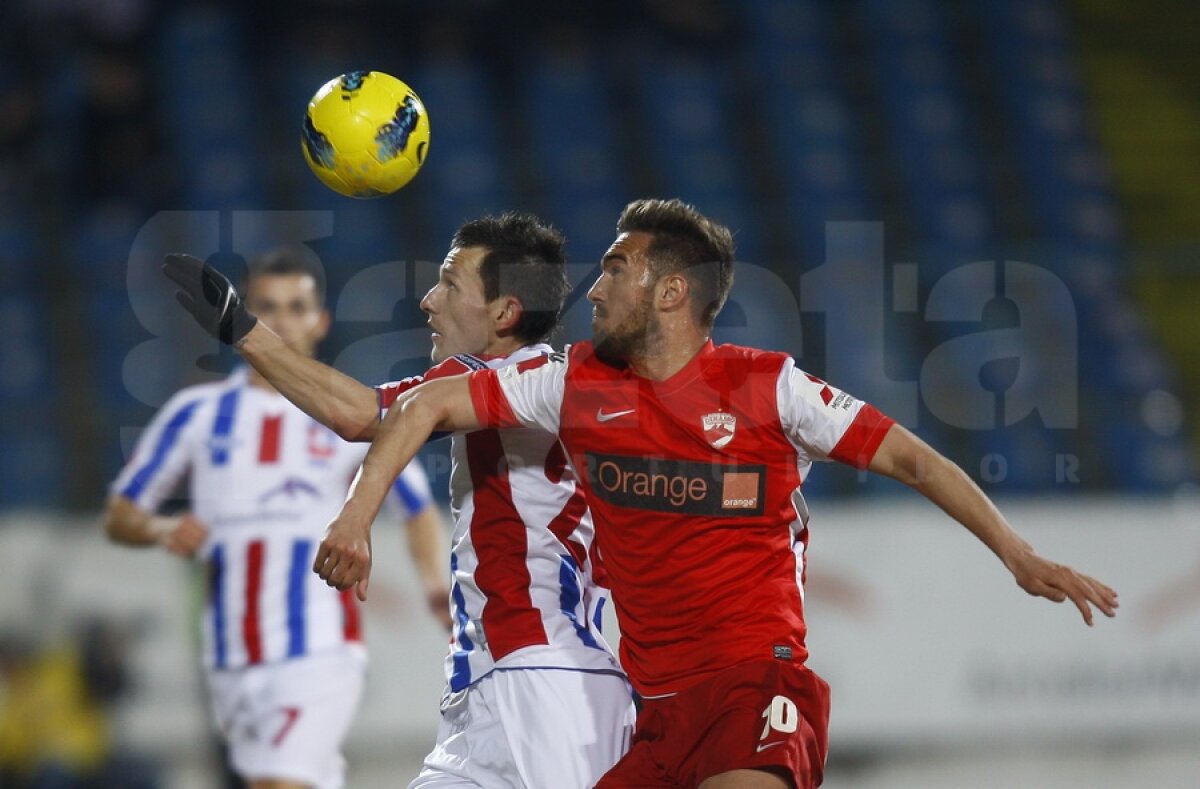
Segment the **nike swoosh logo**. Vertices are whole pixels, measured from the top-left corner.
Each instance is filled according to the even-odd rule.
[[[769,748],[784,744],[785,741],[778,741],[770,743],[761,744],[756,748],[756,752],[761,752]]]
[[[619,417],[634,413],[636,409],[631,409],[613,412],[611,413],[605,413],[602,409],[598,409],[596,416],[597,421],[603,423]]]

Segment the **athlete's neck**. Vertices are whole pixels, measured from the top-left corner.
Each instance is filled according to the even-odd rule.
[[[644,347],[641,352],[632,355],[626,360],[631,370],[640,377],[656,381],[663,381],[670,378],[686,366],[700,351],[709,339],[707,333],[701,331],[696,327],[691,325],[672,331],[667,327],[648,336]]]
[[[526,343],[512,335],[506,336],[493,336],[487,345],[482,354],[489,357],[501,357],[508,356],[526,345]]]

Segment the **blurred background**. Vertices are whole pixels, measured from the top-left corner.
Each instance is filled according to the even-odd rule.
[[[185,248],[234,272],[243,258],[282,241],[306,241],[325,264],[336,326],[322,356],[369,384],[422,371],[429,348],[418,303],[458,223],[486,212],[531,209],[566,231],[575,285],[560,342],[588,336],[585,292],[625,202],[641,196],[680,196],[735,229],[741,263],[716,338],[790,351],[804,368],[890,411],[963,466],[1036,543],[1118,587],[1126,604],[1119,619],[1086,632],[1066,611],[1023,601],[995,562],[898,486],[835,468],[817,468],[806,487],[813,518],[811,613],[814,662],[835,684],[829,786],[1200,786],[1200,508],[1196,485],[1200,370],[1200,11],[1184,0],[665,0],[578,2],[299,0],[235,4],[138,0],[11,0],[0,11],[0,574],[0,787],[26,787],[40,764],[74,765],[101,787],[225,786],[207,727],[193,640],[197,579],[182,563],[105,546],[97,519],[107,491],[140,429],[176,388],[225,373],[236,360],[190,325],[157,272],[162,252]],[[424,171],[396,196],[360,203],[328,192],[303,165],[298,136],[306,100],[326,80],[352,69],[386,70],[414,86],[429,110],[433,135]],[[370,607],[374,689],[351,740],[351,786],[402,786],[434,736],[442,647],[394,536],[395,587]],[[442,497],[449,464],[441,447],[422,458]]]

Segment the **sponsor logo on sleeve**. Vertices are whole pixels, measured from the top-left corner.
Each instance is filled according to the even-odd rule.
[[[804,375],[812,383],[820,386],[819,395],[825,405],[829,406],[834,397],[833,392],[826,382],[816,376],[809,374]]]
[[[850,409],[856,401],[856,398],[846,393],[832,389],[826,382],[819,378],[810,374],[805,374],[805,377],[812,383],[820,386],[819,395],[823,403],[830,408],[846,410]]]

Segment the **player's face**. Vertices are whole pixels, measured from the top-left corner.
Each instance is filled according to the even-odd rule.
[[[315,355],[317,345],[327,334],[329,327],[329,316],[320,303],[316,284],[312,276],[305,274],[266,274],[252,277],[247,285],[246,304],[249,311],[254,314],[294,349],[309,356]]]
[[[489,312],[479,268],[488,250],[484,247],[454,247],[448,253],[440,269],[438,282],[423,298],[420,306],[428,315],[428,323],[432,330],[432,362],[437,363],[459,353],[484,354],[489,346]]]
[[[602,273],[589,291],[587,297],[593,304],[592,332],[595,351],[600,358],[612,361],[623,361],[643,351],[654,323],[651,307],[653,303],[655,278],[650,269],[647,258],[647,250],[653,239],[649,233],[633,232],[620,234],[602,259]]]

